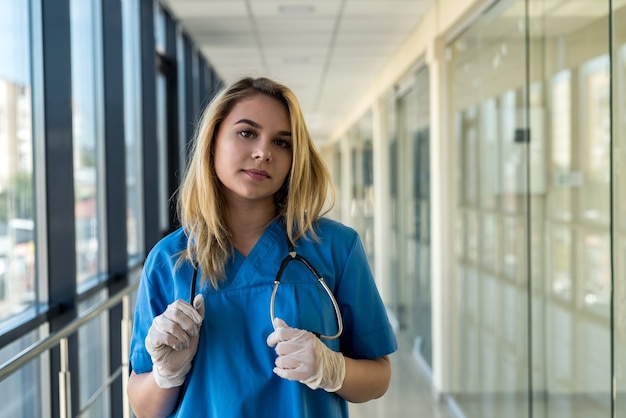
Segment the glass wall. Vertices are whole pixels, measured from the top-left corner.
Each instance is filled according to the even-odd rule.
[[[138,280],[143,253],[156,242],[163,232],[171,227],[169,196],[159,194],[159,182],[166,184],[171,197],[172,179],[178,172],[171,163],[158,163],[175,154],[171,132],[179,124],[193,126],[192,115],[176,113],[176,97],[193,97],[197,103],[204,92],[214,92],[220,81],[196,49],[190,49],[194,74],[203,71],[209,78],[192,77],[182,86],[172,82],[187,69],[188,62],[171,61],[176,52],[169,49],[176,34],[185,32],[155,2],[76,0],[58,2],[19,0],[0,2],[0,140],[0,365],[9,361],[116,294],[126,283]],[[58,416],[60,394],[58,379],[62,366],[69,368],[72,388],[71,407],[75,416],[123,416],[120,342],[122,306],[117,306],[79,329],[68,341],[68,363],[61,366],[57,346],[10,375],[3,374],[0,383],[0,403],[8,416]],[[165,127],[157,126],[157,109],[168,117]],[[167,77],[167,90],[157,73]],[[137,269],[128,277],[130,265]],[[165,51],[165,60],[156,60]]]
[[[432,368],[432,360],[430,242],[430,151],[429,71],[425,65],[410,72],[394,90],[389,92],[381,103],[381,128],[386,152],[383,158],[389,158],[383,165],[388,172],[388,184],[384,184],[385,203],[383,211],[390,214],[384,217],[385,230],[389,232],[384,250],[385,269],[388,273],[385,278],[389,290],[386,301],[401,330],[405,331],[413,352],[428,368]]]
[[[130,0],[124,0],[122,4],[123,22],[123,50],[124,72],[124,97],[126,156],[126,183],[127,191],[126,195],[127,209],[127,250],[130,260],[139,257],[144,252],[143,243],[143,224],[141,215],[143,211],[142,188],[142,149],[141,144],[142,132],[141,117],[142,119],[140,67],[140,19],[138,2]]]
[[[108,311],[104,313],[90,321],[78,330],[79,362],[80,373],[78,394],[81,414],[79,416],[91,418],[105,418],[111,416],[110,405],[111,392],[105,386],[110,373],[109,350],[109,338],[108,334],[109,326]],[[85,313],[96,304],[106,301],[109,292],[100,291],[78,305],[79,313]]]
[[[350,142],[350,162],[351,172],[350,177],[352,181],[350,205],[350,216],[351,224],[361,236],[371,269],[375,270],[374,249],[374,196],[373,177],[374,173],[373,166],[373,137],[372,114],[368,111],[349,132],[349,137],[345,139]]]
[[[70,3],[71,23],[73,142],[76,245],[77,266],[77,282],[80,287],[89,286],[86,282],[105,270],[101,252],[105,246],[103,242],[105,227],[102,223],[103,185],[102,165],[103,129],[102,61],[101,18],[99,3],[92,1],[72,0]]]
[[[611,190],[613,203],[612,232],[613,241],[612,254],[614,273],[612,282],[614,291],[613,298],[614,337],[613,341],[615,388],[616,398],[614,408],[620,414],[626,413],[626,352],[624,348],[626,344],[626,163],[626,116],[626,82],[626,26],[622,23],[626,21],[626,6],[624,1],[613,1],[612,18],[611,22],[613,47],[611,51],[612,63],[612,124],[612,186]]]
[[[31,63],[32,49],[30,19],[30,4],[28,0],[20,0],[0,3],[0,56],[4,62],[0,66],[0,321],[24,311],[37,300],[35,266],[35,221],[33,193],[33,141],[32,132]]]
[[[415,283],[413,289],[412,329],[410,333],[413,338],[414,353],[418,353],[428,366],[432,369],[432,324],[431,281],[430,202],[430,113],[429,72],[428,67],[424,66],[415,73],[414,84],[416,104],[416,113],[408,117],[415,120],[410,142],[411,155],[412,177],[408,193],[410,197],[407,218],[407,226],[411,232],[414,245],[408,247],[414,252],[409,254],[409,264],[411,264]]]
[[[455,398],[467,417],[611,417],[626,413],[624,397],[611,398],[612,390],[623,394],[625,358],[623,354],[626,294],[625,245],[624,152],[624,59],[626,2],[521,1],[498,1],[447,46],[448,69],[451,79],[449,99],[457,169],[456,192],[456,256],[454,286],[458,307],[454,315],[454,347],[448,360],[454,365],[452,381]]]

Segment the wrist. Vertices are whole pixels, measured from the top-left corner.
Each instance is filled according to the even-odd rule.
[[[167,389],[181,386],[184,382],[187,374],[190,369],[190,365],[186,367],[177,373],[173,374],[163,374],[158,366],[154,365],[152,373],[154,379],[157,385],[158,386],[163,389]]]
[[[346,371],[345,364],[345,358],[341,352],[337,352],[328,350],[330,351],[330,355],[327,360],[332,364],[330,368],[333,372],[328,379],[323,379],[319,386],[328,392],[335,392],[341,389],[343,385],[345,378]]]

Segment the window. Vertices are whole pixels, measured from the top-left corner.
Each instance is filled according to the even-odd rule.
[[[34,233],[35,227],[33,201],[33,157],[31,81],[31,44],[29,17],[29,0],[17,0],[0,4],[0,52],[3,62],[0,66],[0,321],[24,311],[36,302],[35,248]]]
[[[101,249],[106,247],[102,241],[105,229],[101,223],[102,187],[101,181],[103,177],[99,171],[102,166],[99,162],[102,157],[101,149],[103,136],[102,117],[102,78],[100,24],[99,11],[95,3],[78,0],[72,0],[70,5],[71,21],[72,73],[72,89],[74,176],[77,279],[79,289],[87,287],[87,279],[92,279],[105,270],[101,256]]]
[[[141,120],[142,116],[141,95],[140,52],[139,9],[137,1],[123,0],[123,23],[124,95],[126,159],[127,239],[127,250],[130,261],[143,255],[143,214],[142,165],[142,150],[141,146],[142,130]]]

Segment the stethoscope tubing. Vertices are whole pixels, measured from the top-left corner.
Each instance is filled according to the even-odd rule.
[[[323,288],[331,301],[335,312],[338,330],[336,334],[332,335],[326,335],[315,333],[320,339],[332,340],[337,338],[343,333],[343,322],[341,312],[338,304],[332,292],[322,277],[313,266],[309,263],[307,259],[296,253],[291,247],[290,249],[289,255],[283,259],[275,280],[270,300],[270,318],[273,325],[275,317],[275,311],[274,307],[276,294],[281,281],[283,272],[289,262],[293,260],[297,260],[303,263],[312,273]]]
[[[339,305],[331,290],[326,283],[323,278],[313,266],[309,262],[306,258],[297,253],[289,240],[289,254],[282,261],[276,276],[270,299],[270,317],[272,324],[274,324],[275,314],[275,297],[282,278],[282,275],[287,265],[293,260],[298,260],[308,268],[323,288],[332,303],[337,323],[337,332],[333,335],[325,335],[318,333],[314,333],[321,339],[330,340],[337,339],[343,332],[343,320]],[[196,263],[193,263],[193,273],[191,286],[189,303],[193,305],[193,301],[195,297],[196,292],[198,269]]]

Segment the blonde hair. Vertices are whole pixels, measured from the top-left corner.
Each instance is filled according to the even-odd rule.
[[[314,229],[315,221],[334,205],[334,192],[329,172],[318,152],[309,134],[296,96],[289,88],[266,78],[247,78],[238,80],[222,89],[204,110],[192,143],[191,156],[178,196],[178,213],[182,227],[188,238],[187,247],[182,253],[179,261],[188,260],[197,264],[202,272],[202,282],[208,279],[215,288],[224,280],[225,268],[228,258],[232,256],[231,233],[226,223],[226,204],[221,184],[215,172],[214,153],[215,140],[221,124],[237,103],[247,98],[261,94],[271,97],[283,103],[290,117],[293,156],[291,170],[281,189],[274,196],[277,214],[284,222],[288,238],[293,242],[300,238],[318,239]],[[326,202],[329,191],[332,197]]]

